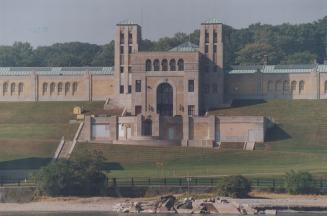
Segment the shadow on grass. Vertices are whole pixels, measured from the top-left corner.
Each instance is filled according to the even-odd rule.
[[[237,107],[253,106],[254,105],[266,103],[266,101],[262,99],[254,99],[250,100],[233,100],[232,104],[231,105],[231,106],[236,108]]]
[[[286,140],[291,138],[291,136],[278,125],[275,124],[273,127],[268,129],[266,133],[266,141],[269,142],[277,141]]]

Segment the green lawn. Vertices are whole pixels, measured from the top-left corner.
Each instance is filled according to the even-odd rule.
[[[69,120],[74,118],[72,111],[74,106],[82,106],[93,113],[103,112],[103,102],[20,102],[0,102],[0,170],[8,165],[8,161],[12,161],[13,164],[23,159],[25,160],[29,158],[33,161],[37,158],[51,158],[53,155],[62,136],[65,136],[66,139],[71,139],[76,131],[79,124],[69,124]]]
[[[197,176],[241,174],[247,175],[264,176],[280,175],[292,169],[299,170],[308,170],[317,174],[325,174],[327,170],[327,100],[299,100],[295,101],[277,100],[267,102],[257,101],[239,101],[231,108],[212,111],[211,114],[222,115],[263,115],[272,118],[277,124],[277,126],[269,130],[267,136],[267,142],[263,145],[257,146],[257,150],[252,152],[242,151],[227,151],[221,152],[211,149],[185,148],[171,147],[173,148],[149,147],[125,146],[98,144],[79,144],[77,151],[81,151],[87,149],[97,149],[102,151],[114,169],[110,175],[118,177],[143,176],[184,176],[188,175]]]

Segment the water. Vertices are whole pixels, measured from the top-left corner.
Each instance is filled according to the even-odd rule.
[[[0,216],[125,216],[153,216],[157,215],[164,216],[171,216],[171,214],[129,214],[109,213],[89,212],[74,212],[66,213],[62,212],[56,213],[50,213],[42,212],[32,213],[34,212],[28,213],[21,212],[19,213],[1,213],[0,211]],[[282,212],[284,213],[279,213],[276,215],[285,216],[293,216],[297,215],[302,216],[327,216],[327,212],[319,213],[308,212],[304,213],[288,213]],[[232,215],[227,215],[230,216]]]

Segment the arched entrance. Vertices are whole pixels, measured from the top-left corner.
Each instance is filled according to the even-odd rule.
[[[173,114],[173,90],[172,86],[168,83],[161,83],[157,88],[157,113],[163,116],[172,116]]]

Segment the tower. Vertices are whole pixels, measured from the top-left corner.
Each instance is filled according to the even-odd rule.
[[[200,33],[200,40],[199,49],[202,54],[201,63],[201,69],[200,73],[201,78],[200,83],[202,91],[201,94],[203,96],[201,100],[202,112],[219,107],[223,103],[224,91],[223,49],[223,24],[216,19],[210,19],[201,24]]]
[[[141,27],[130,20],[126,20],[121,22],[116,25],[115,42],[115,68],[114,72],[115,82],[115,87],[117,102],[120,106],[126,107],[127,111],[130,111],[131,107],[131,102],[132,80],[132,68],[130,64],[130,55],[134,53],[138,52],[140,40],[141,40]]]

